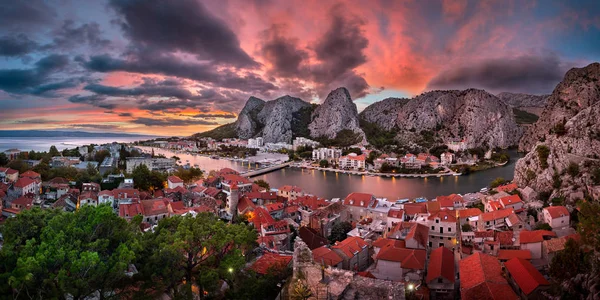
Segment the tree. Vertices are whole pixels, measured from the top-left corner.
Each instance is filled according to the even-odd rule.
[[[24,161],[20,159],[14,159],[16,160],[11,160],[6,166],[10,168],[19,171],[19,173],[23,173],[27,171],[29,169],[29,165]]]
[[[504,184],[507,182],[504,178],[500,177],[499,177],[495,179],[490,183],[490,187],[492,188],[495,188]]]
[[[5,153],[1,152],[0,153],[0,166],[4,166],[7,165],[9,161],[8,158]]]
[[[331,235],[329,236],[329,240],[331,244],[333,244],[338,241],[341,241],[347,238],[347,233],[352,230],[352,226],[351,223],[347,222],[340,222],[333,225],[331,231]]]
[[[147,191],[151,191],[160,189],[164,188],[164,183],[166,180],[166,174],[156,171],[150,171],[146,165],[142,164],[137,166],[132,173],[133,178],[135,187],[141,190]]]
[[[52,145],[49,150],[49,154],[51,157],[60,156],[61,153],[60,153],[54,145]]]
[[[8,220],[5,238],[5,246],[2,250],[2,258],[17,259],[8,263],[15,266],[12,270],[8,270],[10,277],[8,283],[13,290],[13,296],[18,299],[20,295],[33,295],[37,298],[63,298],[70,294],[75,300],[91,296],[98,292],[103,296],[110,292],[112,296],[124,287],[127,281],[125,273],[139,248],[134,228],[136,224],[131,224],[115,215],[111,207],[104,205],[98,207],[84,206],[73,213],[51,210],[44,213],[37,209],[19,214],[16,218]],[[27,236],[19,232],[23,229],[15,229],[16,225],[33,222],[32,216],[42,216],[37,226],[29,230]],[[28,242],[23,244],[25,236]]]
[[[466,223],[461,226],[461,231],[464,232],[471,232],[472,230],[472,226],[468,223]]]
[[[535,230],[543,230],[552,231],[552,227],[547,223],[541,223],[536,225]]]
[[[269,183],[262,179],[258,179],[253,182],[262,188],[267,189],[265,190],[270,190],[270,186]]]
[[[323,168],[328,168],[329,166],[329,162],[326,160],[320,160],[319,162],[319,166]]]
[[[292,299],[297,300],[304,300],[309,299],[312,295],[312,293],[309,287],[302,281],[301,280],[297,280],[293,285],[293,289],[290,295]]]
[[[97,163],[102,163],[106,157],[108,157],[111,155],[109,151],[105,150],[99,150],[101,151],[97,151],[94,155],[94,161],[99,162]]]
[[[579,175],[579,166],[578,164],[574,162],[570,162],[567,168],[567,172],[570,176],[574,178],[575,177]]]
[[[590,246],[597,251],[600,251],[600,218],[597,216],[600,216],[600,205],[596,202],[583,201],[580,205],[579,220],[578,227],[578,231],[582,238],[582,242],[586,245]]]
[[[565,249],[555,254],[550,265],[550,275],[555,279],[560,281],[575,277],[576,275],[586,273],[589,269],[590,265],[589,261],[589,257],[581,248],[581,244],[572,238],[567,240],[565,245]]]

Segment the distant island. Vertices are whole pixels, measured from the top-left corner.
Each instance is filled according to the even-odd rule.
[[[118,133],[89,132],[81,131],[66,131],[44,130],[0,130],[0,137],[140,137],[153,138],[158,136],[144,135],[140,134]]]

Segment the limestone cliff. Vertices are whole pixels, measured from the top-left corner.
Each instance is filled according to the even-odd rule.
[[[266,102],[256,97],[250,97],[241,111],[235,124],[235,129],[237,133],[239,138],[246,139],[253,137],[258,129],[259,125],[259,121],[257,119],[258,114],[263,108]]]
[[[326,99],[320,106],[316,108],[312,114],[312,120],[309,125],[310,135],[314,138],[325,137],[329,139],[334,139],[341,130],[349,130],[359,135],[363,141],[365,140],[364,133],[360,128],[358,118],[357,108],[351,98],[347,89],[342,87],[330,92]]]
[[[515,170],[515,182],[522,187],[528,186],[549,197],[563,197],[573,201],[583,198],[585,194],[596,194],[600,189],[600,109],[600,64],[595,63],[583,68],[575,68],[568,71],[562,82],[558,84],[551,96],[539,120],[530,129],[520,142],[520,149],[529,151],[526,156],[518,161]]]
[[[368,122],[373,123],[386,130],[391,130],[395,128],[398,114],[404,105],[410,101],[410,99],[404,98],[386,98],[386,99],[376,102],[366,107],[359,115],[359,117]]]
[[[304,108],[310,107],[310,104],[298,98],[288,96],[284,96],[272,101],[266,102],[262,110],[258,113],[257,118],[258,122],[262,125],[262,129],[255,134],[257,136],[262,136],[265,142],[275,143],[280,142],[291,143],[293,136],[292,124],[293,122],[294,114]]]

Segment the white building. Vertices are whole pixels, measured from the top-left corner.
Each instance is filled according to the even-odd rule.
[[[262,137],[256,137],[258,138],[254,138],[248,139],[248,148],[260,148],[264,146],[264,141]]]
[[[562,206],[553,206],[549,207],[543,208],[543,218],[544,222],[550,225],[554,229],[562,228],[569,226],[570,222],[570,214],[566,207]]]
[[[452,162],[454,158],[454,154],[449,152],[445,152],[440,155],[440,163],[443,165],[448,165],[452,164]]]
[[[302,137],[298,137],[293,140],[293,148],[295,151],[298,147],[303,146],[317,147],[319,144],[318,142]]]
[[[457,225],[456,213],[448,210],[442,210],[434,214],[431,214],[428,218],[428,226],[430,227],[429,234],[429,247],[433,249],[440,247],[445,247],[451,249],[455,247],[456,243],[457,229],[456,225]]]
[[[328,161],[335,160],[339,159],[341,157],[342,151],[341,149],[329,148],[319,148],[313,150],[312,157],[313,161],[328,160]]]
[[[467,150],[467,145],[465,141],[463,140],[461,141],[453,141],[446,144],[448,147],[448,149],[452,150],[455,152],[457,152]]]
[[[145,165],[150,170],[157,170],[162,171],[167,170],[174,167],[176,163],[175,159],[169,158],[157,158],[135,157],[128,157],[126,161],[126,169],[127,173],[132,173],[134,169],[140,165]]]
[[[339,160],[339,167],[342,169],[349,169],[354,170],[365,169],[365,164],[366,158],[364,154],[358,155],[355,153],[351,153],[346,156],[341,157]]]

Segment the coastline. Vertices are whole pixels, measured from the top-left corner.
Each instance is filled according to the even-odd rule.
[[[391,173],[379,173],[364,171],[341,170],[339,169],[327,168],[307,166],[303,166],[296,164],[291,164],[290,167],[312,170],[325,171],[362,176],[382,177],[393,178],[391,177],[399,178],[397,177],[416,178],[441,177],[446,176],[461,176],[463,173],[457,173],[453,172],[433,174],[413,174]]]

